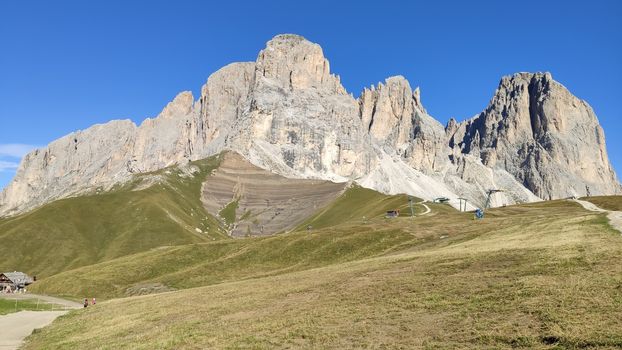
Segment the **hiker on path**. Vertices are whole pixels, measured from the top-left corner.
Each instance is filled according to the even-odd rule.
[[[92,305],[95,305],[96,303],[96,298],[92,298]]]
[[[85,298],[84,303],[84,308],[88,307],[89,304],[88,299],[89,298]]]

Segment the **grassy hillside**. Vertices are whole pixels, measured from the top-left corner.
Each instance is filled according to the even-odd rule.
[[[108,348],[112,349],[193,348],[392,348],[618,348],[622,346],[622,266],[618,263],[622,250],[622,237],[608,226],[604,215],[586,211],[569,201],[555,201],[489,210],[484,221],[472,221],[471,214],[448,212],[411,219],[375,220],[367,224],[369,233],[381,227],[387,230],[399,229],[414,238],[394,242],[379,256],[343,262],[336,258],[316,268],[286,269],[280,275],[255,273],[253,278],[228,273],[234,268],[247,269],[257,262],[241,260],[223,269],[224,274],[232,276],[232,281],[169,293],[111,300],[88,309],[72,312],[29,338],[25,348]],[[297,233],[275,237],[274,244],[260,248],[248,258],[284,246],[289,238],[297,244],[327,238],[331,229],[307,235]],[[359,224],[346,224],[332,234],[366,235]],[[281,264],[282,254],[276,254],[262,262],[264,271],[272,271]],[[365,240],[351,242],[358,246],[370,246],[370,238],[380,242],[391,237],[383,230]],[[247,240],[248,246],[266,244],[269,240]],[[328,245],[321,257],[334,257],[340,254],[329,250]],[[221,256],[239,254],[228,250]],[[305,254],[306,249],[290,251]]]
[[[402,216],[410,215],[410,210],[408,204],[408,195],[401,195],[389,196],[370,189],[362,188],[356,184],[349,188],[337,199],[304,222],[298,228],[303,229],[310,225],[315,229],[323,228],[340,225],[346,222],[360,222],[385,215],[388,210],[393,210],[400,209]],[[415,213],[421,212],[421,207],[418,205],[414,205]],[[420,202],[420,199],[414,197],[414,202]]]
[[[21,299],[15,300],[5,299],[0,296],[0,315],[5,315],[11,313],[30,310],[35,311],[42,311],[65,310],[62,306],[49,303],[43,301],[39,301],[35,299]]]
[[[603,209],[608,210],[618,211],[622,211],[622,196],[596,196],[592,197],[586,197],[581,199],[591,202],[596,205]]]
[[[37,282],[30,287],[31,291],[77,298],[94,296],[99,299],[194,287],[296,271],[379,255],[397,246],[413,240],[415,238],[404,231],[390,229],[381,231],[343,232],[337,234],[333,232],[298,233],[259,238],[252,238],[163,248],[124,257],[64,272]]]
[[[166,245],[186,244],[210,241],[225,237],[219,230],[219,223],[206,213],[200,201],[201,184],[212,169],[219,165],[219,157],[212,158],[194,163],[185,169],[169,168],[153,173],[139,175],[131,182],[107,192],[60,200],[46,205],[24,215],[0,220],[0,270],[20,270],[39,277],[46,277],[62,271],[112,259]]]
[[[39,281],[30,288],[34,291],[76,298],[91,295],[101,298],[107,298],[209,285],[222,282],[288,272],[374,256],[416,240],[415,236],[409,232],[403,223],[383,218],[386,209],[407,205],[407,196],[390,196],[358,187],[352,187],[326,209],[310,220],[314,225],[313,231],[308,232],[305,225],[295,234],[250,238],[249,239],[164,247],[63,272]],[[362,215],[368,218],[365,223],[359,219]]]

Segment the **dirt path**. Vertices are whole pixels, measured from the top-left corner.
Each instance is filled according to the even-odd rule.
[[[608,218],[611,226],[615,229],[622,233],[622,212],[618,211],[611,211],[603,209],[588,201],[580,200],[575,198],[574,201],[580,204],[586,209],[591,211],[607,213]]]
[[[28,293],[26,294],[0,294],[0,298],[3,298],[9,300],[36,300],[38,299],[46,303],[48,303],[60,305],[68,309],[73,309],[82,307],[82,304],[75,302],[55,297],[48,296],[44,295],[32,294]]]
[[[20,311],[20,312],[8,314],[9,315],[0,316],[0,328],[1,332],[0,343],[0,350],[18,349],[24,338],[31,334],[34,329],[41,328],[49,324],[58,317],[68,312],[69,311]]]
[[[0,350],[18,349],[24,339],[33,332],[34,329],[41,328],[48,325],[58,317],[68,312],[67,310],[64,311],[22,311],[0,316]],[[68,309],[73,309],[80,308],[81,304],[58,298],[48,296],[32,294],[0,294],[0,298],[11,300],[36,299],[49,303],[60,305]]]
[[[426,209],[426,211],[418,215],[425,215],[431,212],[431,210],[425,203],[425,201],[420,201],[422,202],[415,203],[421,205]]]

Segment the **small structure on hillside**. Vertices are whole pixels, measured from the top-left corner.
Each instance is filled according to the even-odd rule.
[[[463,197],[459,197],[458,199],[459,201],[460,211],[463,212],[463,211],[466,212],[467,210],[467,199]]]
[[[386,218],[395,218],[399,217],[400,212],[399,209],[395,209],[397,210],[391,210],[386,212]]]
[[[10,272],[0,273],[0,291],[8,290],[13,291],[24,288],[28,285],[33,283],[34,279],[22,272],[13,271],[15,272]]]
[[[474,219],[476,219],[480,220],[484,218],[485,212],[487,209],[491,207],[492,201],[492,196],[496,193],[504,192],[504,190],[498,189],[489,189],[487,192],[487,197],[485,205],[483,209],[482,208],[478,208],[476,209]]]
[[[445,203],[449,202],[449,198],[445,197],[436,197],[438,198],[434,198],[433,202],[436,203]]]
[[[477,208],[474,214],[474,219],[479,220],[483,219],[484,217],[484,211],[482,209],[478,208]]]

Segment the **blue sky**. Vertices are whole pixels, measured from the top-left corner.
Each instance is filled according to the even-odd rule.
[[[34,146],[44,145],[72,131],[113,119],[130,118],[137,122],[154,115],[181,90],[192,90],[196,96],[209,74],[233,61],[252,61],[270,38],[279,33],[297,33],[322,46],[334,72],[340,75],[346,88],[357,96],[363,88],[393,75],[403,74],[412,85],[421,87],[422,100],[429,113],[444,124],[452,116],[462,120],[482,111],[492,96],[501,76],[520,71],[548,71],[572,92],[592,105],[605,129],[610,157],[618,171],[622,170],[622,133],[619,104],[622,98],[622,2],[618,1],[395,1],[221,1],[22,1],[0,1],[0,188],[9,182],[21,156]]]

